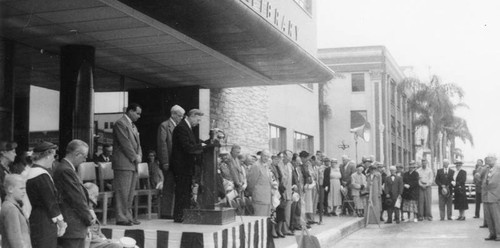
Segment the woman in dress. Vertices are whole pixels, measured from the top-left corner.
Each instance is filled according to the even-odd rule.
[[[55,158],[57,146],[49,142],[42,142],[35,147],[33,152],[33,164],[27,173],[26,191],[32,206],[31,214],[29,218],[31,234],[31,241],[34,248],[40,248],[57,247],[57,237],[63,235],[67,226],[60,211],[57,198],[57,192],[51,176],[47,170],[51,168]]]
[[[413,213],[414,222],[418,222],[417,213],[418,213],[417,202],[419,195],[419,175],[416,170],[416,166],[415,161],[411,161],[409,165],[409,171],[403,174],[403,187],[404,187],[402,196],[403,200],[403,212],[408,212],[408,220],[410,220],[410,213]]]
[[[369,193],[369,200],[371,203],[373,208],[373,212],[370,212],[369,217],[368,224],[376,224],[379,222],[382,205],[381,203],[382,187],[382,177],[380,172],[377,167],[376,163],[370,165],[367,174],[366,178],[367,182],[367,190]],[[365,209],[365,213],[368,213],[370,210],[368,205]]]
[[[455,163],[457,171],[454,175],[454,181],[452,181],[452,184],[454,184],[454,208],[455,210],[459,210],[459,215],[457,219],[457,220],[461,221],[465,220],[464,212],[468,209],[468,204],[465,184],[467,175],[466,171],[462,169],[462,165],[463,165],[462,161],[457,160]]]
[[[331,166],[326,169],[324,175],[325,173],[325,182],[326,184],[325,189],[328,193],[328,210],[331,215],[337,216],[337,208],[342,205],[341,188],[340,180],[341,178],[341,174],[339,166],[336,159],[332,159]]]
[[[367,182],[366,181],[366,176],[363,174],[364,168],[361,164],[356,167],[356,173],[351,174],[351,182],[352,194],[355,207],[358,217],[364,217],[364,211],[366,203],[366,196],[367,198],[366,189]],[[348,162],[351,163],[355,163],[352,161]]]

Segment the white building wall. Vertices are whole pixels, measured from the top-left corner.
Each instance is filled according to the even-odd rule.
[[[286,128],[286,149],[294,151],[294,132],[298,132],[313,136],[314,144],[313,148],[315,152],[320,148],[319,125],[319,118],[318,85],[314,83],[313,90],[301,85],[269,86],[268,88],[269,100],[269,110],[268,108],[269,123]]]
[[[325,148],[327,155],[338,158],[344,154],[348,155],[352,159],[356,159],[356,147],[354,139],[354,134],[350,132],[351,124],[351,111],[362,110],[367,110],[367,118],[371,125],[374,126],[375,120],[375,115],[373,85],[367,72],[354,72],[356,73],[365,73],[365,92],[352,92],[351,73],[342,73],[340,77],[332,80],[328,86],[328,92],[325,101],[332,107],[333,116],[325,121],[326,148]],[[375,154],[375,142],[373,130],[372,130],[370,139],[368,142],[358,139],[358,161],[364,155],[368,155]],[[344,151],[338,147],[343,142],[350,147]]]

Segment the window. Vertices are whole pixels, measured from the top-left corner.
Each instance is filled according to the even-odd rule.
[[[108,129],[108,122],[104,122],[104,129]]]
[[[297,4],[309,14],[311,15],[312,13],[312,0],[294,0]]]
[[[397,121],[397,129],[398,137],[401,137],[402,132],[401,127],[401,122],[399,121]]]
[[[397,153],[396,149],[396,145],[393,143],[392,142],[391,149],[392,147],[391,152],[392,163],[393,165],[396,161],[397,157],[396,151]]]
[[[391,103],[394,104],[395,104],[396,92],[396,85],[394,81],[392,79],[391,81]]]
[[[269,149],[271,153],[278,153],[286,149],[286,129],[272,124],[269,124]]]
[[[295,132],[294,135],[294,150],[298,152],[303,151],[303,150],[309,152],[309,153],[313,153],[314,149],[313,144],[313,138],[312,136],[297,132]]]
[[[352,87],[352,92],[361,92],[365,91],[365,85],[364,74],[362,73],[354,73],[351,75]]]
[[[114,122],[110,122],[109,125],[110,129],[113,129],[114,125]]]
[[[406,125],[403,125],[403,130],[402,128],[403,135],[403,139],[407,139],[407,135],[406,137],[407,133],[406,132],[407,128],[406,130]]]
[[[393,116],[391,116],[391,133],[394,134],[396,133],[396,128],[395,117]]]
[[[402,149],[399,145],[398,150],[398,163],[402,163],[402,154],[403,156],[402,152]]]
[[[406,103],[407,101],[405,96],[402,96],[403,100],[402,98],[402,107],[401,107],[403,112],[403,116],[405,116],[407,111],[406,106],[407,106]]]
[[[367,119],[367,111],[365,110],[357,110],[355,111],[351,111],[351,129],[360,127],[361,126],[365,124]]]

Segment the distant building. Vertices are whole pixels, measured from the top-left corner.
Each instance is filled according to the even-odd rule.
[[[358,163],[364,155],[374,155],[376,160],[383,162],[386,166],[401,164],[407,166],[408,162],[416,156],[413,148],[412,115],[409,110],[407,95],[399,90],[397,85],[405,77],[402,70],[388,51],[384,46],[368,46],[366,47],[353,47],[320,49],[318,55],[320,59],[338,75],[326,87],[325,103],[329,105],[332,110],[332,117],[324,119],[325,151],[331,156],[339,156],[345,153],[355,160],[356,156],[356,146],[353,134],[350,130],[359,126],[360,119],[368,122],[371,126],[369,131],[370,137],[368,143],[359,138],[357,146]],[[349,146],[345,151],[339,148]]]

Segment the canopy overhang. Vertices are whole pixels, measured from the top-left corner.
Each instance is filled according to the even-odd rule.
[[[325,82],[332,78],[333,72],[321,62],[302,48],[285,34],[277,29],[238,0],[175,0],[171,1],[153,0],[134,1],[129,0],[0,0],[1,17],[0,36],[37,49],[15,52],[20,55],[15,65],[22,66],[28,64],[43,73],[53,74],[59,70],[59,65],[48,59],[34,60],[32,54],[42,50],[57,56],[61,46],[72,44],[93,45],[96,49],[95,63],[97,68],[95,87],[97,91],[110,91],[124,89],[119,83],[110,83],[117,73],[131,79],[126,82],[126,88],[197,86],[211,88]],[[41,80],[37,82],[31,75],[32,84],[57,89],[58,80]]]

